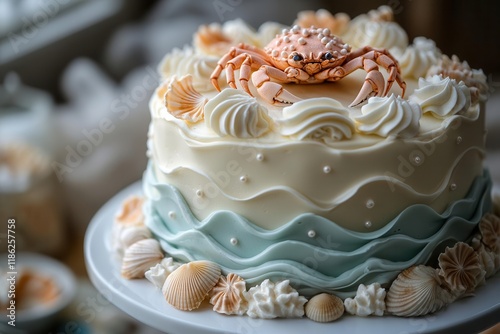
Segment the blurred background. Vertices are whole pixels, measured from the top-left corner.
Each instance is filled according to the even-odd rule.
[[[148,100],[159,79],[155,68],[163,56],[173,48],[188,44],[199,25],[242,18],[255,28],[266,21],[276,21],[290,26],[300,10],[326,8],[332,13],[347,12],[352,18],[384,4],[392,7],[396,21],[407,31],[410,43],[415,36],[425,36],[434,40],[443,53],[466,59],[473,68],[482,68],[487,76],[490,89],[487,120],[489,132],[487,162],[496,181],[500,182],[500,22],[500,3],[494,0],[464,1],[441,0],[325,1],[212,0],[208,1],[162,0],[155,1],[113,0],[0,0],[0,252],[6,252],[6,219],[15,218],[17,226],[17,252],[33,252],[46,255],[62,263],[76,280],[75,297],[42,332],[67,332],[64,326],[73,324],[84,333],[153,333],[157,332],[136,322],[109,304],[98,306],[104,310],[90,317],[81,311],[91,297],[99,296],[88,280],[83,257],[83,241],[86,227],[98,209],[124,187],[140,179],[146,166],[146,138],[149,119]]]

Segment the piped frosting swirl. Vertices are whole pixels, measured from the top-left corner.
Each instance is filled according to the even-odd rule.
[[[400,65],[403,77],[416,78],[424,76],[433,64],[437,63],[441,57],[441,51],[436,46],[435,42],[424,37],[416,37],[413,42],[414,43],[404,50],[399,48],[392,48],[390,51],[398,61]]]
[[[220,136],[230,136],[238,138],[256,138],[261,136],[270,130],[270,124],[271,120],[268,115],[265,107],[258,103],[256,99],[239,90],[227,88],[218,94],[205,105],[205,121],[207,126]]]
[[[446,77],[444,78],[439,75],[435,75],[428,79],[419,78],[419,86],[409,98],[412,101],[420,105],[424,113],[431,112],[436,118],[443,118],[464,112],[468,110],[471,104],[471,97],[470,90],[461,80],[458,84],[456,80]]]
[[[393,16],[391,7],[386,6],[382,6],[375,10],[370,12],[369,15],[361,15],[352,20],[344,36],[345,40],[355,47],[360,48],[368,45],[377,48],[382,48],[389,49],[394,47],[398,47],[402,49],[406,48],[408,44],[408,38],[406,33],[403,28],[396,23],[392,21]]]
[[[210,81],[210,76],[217,65],[218,57],[197,54],[191,47],[186,47],[183,49],[175,49],[162,60],[158,67],[158,71],[164,78],[173,76],[182,77],[189,74],[192,75],[192,82],[194,89],[200,92],[214,91],[214,88]]]
[[[375,134],[383,137],[394,136],[405,138],[409,138],[413,137],[418,133],[420,126],[420,120],[422,112],[418,104],[403,99],[392,94],[390,97],[373,97],[368,100],[368,103],[361,108],[362,115],[355,117],[358,131],[365,134]]]
[[[281,127],[280,131],[282,135],[294,137],[300,140],[309,139],[318,140],[327,142],[351,138],[355,130],[354,123],[349,117],[349,112],[343,105],[334,99],[326,98],[315,98],[297,102],[292,105],[283,109],[283,119],[280,121]]]

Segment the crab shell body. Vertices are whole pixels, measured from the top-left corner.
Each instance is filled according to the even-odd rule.
[[[264,49],[270,60],[273,66],[284,71],[289,67],[303,70],[311,77],[300,83],[319,83],[325,81],[324,79],[319,79],[313,76],[326,69],[334,68],[343,64],[352,48],[338,37],[332,35],[328,29],[317,28],[313,27],[309,28],[300,28],[295,26],[290,29],[284,29],[281,34],[276,36]]]
[[[386,49],[378,49],[368,46],[351,52],[351,47],[343,42],[339,37],[332,35],[329,29],[312,27],[308,28],[301,28],[296,25],[289,29],[285,29],[262,50],[254,46],[243,44],[231,48],[219,61],[211,76],[212,83],[216,89],[220,90],[218,80],[223,70],[226,70],[226,81],[231,88],[237,88],[235,71],[240,70],[238,81],[245,92],[252,95],[248,82],[251,80],[259,95],[272,104],[286,105],[302,100],[286,89],[281,85],[286,83],[307,84],[311,83],[334,82],[339,80],[359,69],[363,69],[367,74],[364,82],[358,94],[350,106],[356,106],[365,101],[371,95],[386,96],[394,81],[402,88],[402,97],[407,86],[401,77],[400,69],[397,61]],[[383,67],[388,73],[387,81],[380,72],[378,67]]]

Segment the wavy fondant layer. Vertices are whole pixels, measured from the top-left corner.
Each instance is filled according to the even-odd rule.
[[[300,215],[281,227],[273,230],[266,230],[252,223],[243,217],[231,211],[217,211],[201,221],[194,216],[182,195],[175,187],[157,182],[151,163],[144,176],[144,191],[148,199],[146,206],[146,223],[161,243],[165,251],[179,260],[186,261],[205,259],[217,262],[225,273],[233,272],[245,278],[248,283],[255,284],[265,279],[290,279],[302,294],[311,295],[321,292],[331,292],[344,297],[353,296],[359,284],[388,283],[401,271],[414,264],[425,263],[432,259],[434,254],[453,242],[467,239],[485,212],[492,210],[490,197],[491,183],[488,171],[476,178],[466,197],[453,203],[441,214],[426,205],[418,204],[410,206],[379,230],[362,233],[349,230],[321,216],[305,213]]]

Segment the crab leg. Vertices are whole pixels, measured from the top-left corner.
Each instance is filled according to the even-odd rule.
[[[252,46],[241,44],[237,47],[232,47],[229,52],[222,57],[218,62],[216,67],[210,77],[213,86],[219,91],[221,90],[218,81],[220,75],[225,68],[226,70],[227,82],[231,88],[236,88],[234,75],[234,71],[241,68],[240,78],[240,82],[247,93],[251,95],[247,83],[250,78],[251,69],[255,70],[265,64],[270,64],[265,60],[266,54],[261,52],[260,50]]]
[[[275,82],[271,82],[271,79],[281,82],[290,82],[290,79],[284,71],[268,65],[262,65],[260,69],[252,74],[252,82],[261,96],[270,103],[276,105],[287,105],[301,100],[300,98],[294,95],[287,90],[280,84]]]

